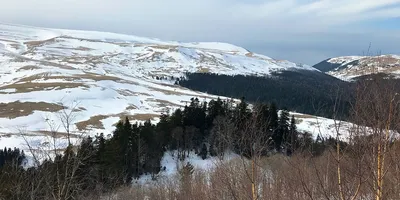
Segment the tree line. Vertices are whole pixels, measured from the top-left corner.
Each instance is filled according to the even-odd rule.
[[[15,163],[20,166],[25,159],[25,154],[23,150],[22,151],[18,148],[11,149],[11,148],[4,147],[4,148],[2,151],[0,148],[0,168],[9,163]]]
[[[279,109],[287,108],[292,111],[331,118],[335,117],[347,120],[349,116],[351,103],[354,101],[353,93],[354,93],[353,83],[349,82],[345,82],[325,74],[318,72],[297,70],[299,71],[285,71],[273,73],[269,76],[265,77],[238,75],[231,76],[227,75],[208,73],[187,73],[186,78],[182,78],[174,83],[187,88],[212,94],[237,98],[246,97],[248,101],[252,103],[261,102],[276,102]],[[341,97],[338,102],[335,101],[340,93]],[[336,105],[341,110],[332,110]]]
[[[56,199],[74,199],[81,195],[95,191],[102,193],[110,192],[124,185],[130,185],[133,180],[145,174],[149,174],[155,179],[160,171],[164,171],[166,166],[161,166],[161,160],[166,152],[176,152],[175,159],[184,160],[192,151],[203,159],[216,156],[222,156],[229,151],[248,158],[273,155],[278,153],[290,156],[295,152],[311,148],[315,151],[315,155],[323,151],[327,145],[321,141],[313,141],[310,134],[299,132],[296,127],[296,120],[286,109],[279,111],[274,103],[268,104],[263,103],[254,105],[252,109],[243,97],[238,104],[231,100],[224,100],[218,99],[207,102],[201,102],[196,98],[192,98],[190,103],[183,108],[175,110],[171,115],[162,114],[158,123],[153,125],[150,121],[131,124],[128,118],[119,122],[109,138],[100,133],[97,137],[85,137],[79,146],[68,146],[61,155],[58,151],[54,159],[50,158],[46,159],[37,166],[25,170],[20,164],[24,158],[24,152],[17,149],[0,151],[0,166],[2,186],[0,190],[0,198],[11,199],[24,199],[30,197],[45,199],[50,196]],[[191,170],[190,165],[186,165],[187,169]],[[14,189],[17,185],[19,190]],[[26,195],[27,191],[31,195]]]

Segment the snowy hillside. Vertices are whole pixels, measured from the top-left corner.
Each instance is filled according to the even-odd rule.
[[[373,74],[378,73],[382,73],[389,74],[397,76],[400,74],[400,55],[383,55],[381,56],[350,56],[331,58],[321,62],[313,66],[314,67],[331,75],[343,80],[349,80],[353,78],[365,75]]]
[[[113,125],[122,117],[128,116],[132,121],[158,120],[159,115],[185,105],[193,96],[203,100],[218,98],[216,96],[190,90],[174,85],[175,81],[187,72],[208,72],[232,75],[239,74],[264,76],[280,70],[317,70],[312,67],[281,60],[275,60],[269,57],[249,52],[241,47],[223,43],[183,43],[119,34],[98,32],[50,29],[0,24],[0,122],[0,146],[18,146],[25,141],[17,133],[28,134],[31,138],[40,137],[33,143],[40,145],[45,142],[39,138],[46,135],[50,129],[49,125],[54,125],[62,138],[64,129],[58,115],[61,111],[71,113],[73,123],[70,128],[75,133],[85,132],[89,134],[103,133],[108,134],[114,129]]]

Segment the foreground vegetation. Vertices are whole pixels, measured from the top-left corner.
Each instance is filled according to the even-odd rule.
[[[306,133],[296,131],[295,121],[284,109],[279,116],[275,104],[257,104],[251,111],[244,99],[236,106],[231,102],[218,100],[205,103],[195,99],[183,109],[176,110],[171,116],[163,115],[156,126],[147,121],[143,124],[130,124],[128,120],[118,123],[112,136],[108,137],[101,135],[94,138],[86,137],[78,148],[71,145],[61,154],[47,160],[32,168],[24,169],[20,166],[25,154],[17,149],[0,151],[0,199],[55,199],[59,200],[76,199],[208,199],[247,199],[251,200],[266,199],[338,199],[342,200],[369,199],[400,199],[400,151],[398,144],[396,130],[400,130],[400,98],[396,91],[397,85],[381,79],[358,81],[354,100],[350,112],[351,121],[356,124],[345,133],[340,132],[340,120],[335,125],[337,132],[336,138],[318,138],[314,140]],[[174,176],[160,176],[159,172],[165,169],[159,163],[165,151],[174,151],[179,172]],[[190,152],[194,152],[204,159],[212,156],[217,158],[212,168],[205,170],[195,169],[192,164],[183,162]],[[145,174],[151,175],[156,181],[149,184],[132,184],[132,180]],[[223,160],[225,152],[233,152],[239,156],[230,160]],[[337,140],[343,133],[351,136],[347,142]],[[333,106],[334,114],[340,109]],[[339,95],[335,102],[341,101]]]

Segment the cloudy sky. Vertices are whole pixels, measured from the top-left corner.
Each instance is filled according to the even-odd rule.
[[[255,52],[264,54],[271,57],[309,64],[313,64],[330,57],[345,55],[364,55],[371,42],[371,55],[379,52],[386,54],[400,54],[400,0],[228,0],[15,0],[9,1],[1,0],[0,13],[0,21],[4,22],[46,27],[76,29],[107,31],[159,38],[167,40],[190,41],[217,41],[233,43]]]

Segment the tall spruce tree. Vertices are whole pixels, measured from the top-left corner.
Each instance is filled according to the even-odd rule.
[[[94,143],[93,138],[89,137],[83,139],[79,147],[77,154],[77,158],[79,162],[78,168],[76,172],[78,181],[81,185],[82,190],[94,190],[97,182],[98,176],[97,172],[94,168],[93,166],[97,163],[97,152],[95,146],[94,148]]]
[[[235,110],[235,113],[234,120],[237,126],[237,128],[242,129],[244,125],[251,115],[251,113],[248,107],[247,101],[246,103],[244,96],[243,98],[242,96],[241,101],[238,105]]]
[[[170,118],[171,126],[174,127],[183,127],[183,113],[181,109],[179,109],[175,110],[175,111]]]
[[[132,143],[132,126],[127,116],[124,121],[120,121],[117,125],[115,130],[113,133],[113,137],[110,142],[107,154],[112,157],[109,161],[110,163],[110,167],[114,167],[115,172],[116,174],[114,176],[118,177],[122,182],[128,184],[132,178],[131,175],[133,162],[132,159],[133,152]]]
[[[203,160],[207,158],[208,152],[206,144],[203,144],[201,149],[198,155],[199,155]]]
[[[257,121],[260,126],[261,129],[265,132],[267,132],[268,127],[270,126],[271,120],[270,112],[267,104],[263,103],[256,105],[255,108],[254,112],[257,114]]]
[[[171,141],[172,136],[171,135],[171,131],[170,118],[168,115],[164,114],[163,113],[160,117],[160,121],[157,123],[156,127],[156,131],[158,134],[159,139],[162,149],[165,150],[169,148],[169,145]]]
[[[273,132],[275,132],[277,130],[278,126],[278,111],[275,103],[271,103],[270,107],[269,108],[269,118],[270,120],[269,125],[269,129]]]
[[[287,147],[288,147],[287,152],[288,155],[291,155],[297,147],[298,141],[298,135],[295,118],[293,114],[291,117],[289,128],[289,136],[286,140],[288,144]]]
[[[209,127],[211,126],[215,118],[220,115],[225,115],[225,108],[223,106],[223,101],[218,97],[216,101],[212,100],[209,102],[208,109],[207,123]]]
[[[289,114],[287,110],[286,109],[282,109],[280,114],[278,122],[278,126],[277,130],[274,134],[274,136],[273,138],[276,150],[279,151],[281,150],[282,146],[286,144],[286,139],[289,133]]]

